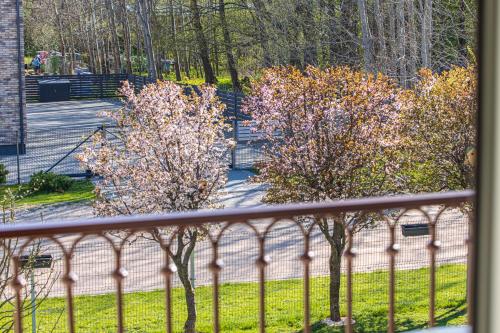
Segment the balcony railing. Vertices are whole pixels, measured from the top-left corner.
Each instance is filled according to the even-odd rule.
[[[220,276],[223,269],[222,256],[219,250],[221,242],[236,226],[247,228],[256,240],[258,254],[255,261],[258,274],[259,298],[258,322],[259,332],[266,332],[266,281],[273,278],[268,276],[269,261],[266,244],[273,229],[281,222],[291,223],[302,240],[302,248],[299,258],[302,264],[303,300],[303,332],[311,332],[311,301],[310,280],[313,273],[311,269],[314,258],[312,251],[313,234],[320,229],[320,221],[329,221],[343,225],[345,245],[343,252],[346,286],[345,299],[340,300],[346,304],[346,332],[353,332],[353,278],[357,261],[365,252],[356,252],[356,237],[362,234],[362,228],[374,228],[386,234],[384,249],[388,272],[387,317],[387,332],[395,332],[397,260],[401,248],[398,244],[400,229],[410,211],[417,212],[421,219],[420,226],[410,225],[408,233],[426,233],[425,243],[420,243],[423,251],[428,254],[427,264],[428,274],[428,327],[436,326],[436,271],[440,263],[437,256],[447,238],[445,233],[438,232],[440,224],[447,211],[466,216],[468,235],[462,260],[467,263],[467,301],[472,300],[471,276],[473,244],[472,240],[473,220],[471,214],[475,194],[469,191],[394,197],[371,198],[320,203],[283,205],[260,208],[210,210],[159,215],[118,217],[54,223],[6,225],[0,228],[0,238],[3,249],[13,261],[11,281],[15,301],[14,324],[16,332],[22,333],[26,307],[23,303],[23,291],[26,287],[22,271],[22,258],[33,244],[41,240],[54,243],[61,252],[63,272],[60,277],[64,287],[69,332],[75,332],[75,322],[74,289],[77,284],[77,277],[72,263],[79,254],[76,250],[79,244],[90,237],[100,238],[109,245],[114,256],[112,276],[116,295],[116,325],[118,332],[125,332],[124,295],[124,282],[127,276],[126,265],[122,259],[125,248],[133,237],[145,237],[154,240],[165,254],[172,253],[177,245],[177,236],[188,229],[203,231],[211,249],[208,265],[213,293],[213,332],[221,332],[220,289]],[[173,315],[172,294],[176,269],[169,255],[165,255],[161,264],[163,268],[155,273],[163,276],[164,282],[166,309],[166,332],[173,332]],[[7,246],[7,240],[13,240],[18,244],[15,248]],[[370,243],[369,237],[362,242]]]

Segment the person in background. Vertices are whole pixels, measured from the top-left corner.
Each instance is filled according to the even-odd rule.
[[[42,72],[40,71],[41,67],[41,58],[39,54],[38,53],[32,61],[32,65],[35,71],[35,74],[38,75]]]

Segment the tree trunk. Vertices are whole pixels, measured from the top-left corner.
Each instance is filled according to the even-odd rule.
[[[288,27],[287,36],[288,37],[287,44],[289,47],[289,61],[290,65],[300,69],[302,68],[302,62],[299,41],[299,34],[300,32],[297,27],[298,22],[294,21],[292,25]]]
[[[184,288],[186,304],[187,314],[188,315],[184,325],[184,333],[196,333],[195,329],[197,316],[195,297],[195,293],[191,282],[189,278],[188,267],[189,267],[188,262],[181,262],[174,259],[174,263],[175,263],[178,270],[178,275],[181,282]]]
[[[330,292],[329,298],[330,304],[330,318],[332,321],[337,322],[341,320],[340,311],[340,297],[341,275],[341,260],[342,254],[337,252],[337,249],[335,245],[331,245],[330,248],[329,266],[330,282],[329,288]]]
[[[432,0],[424,0],[424,6],[423,11],[421,28],[422,32],[421,49],[421,61],[423,67],[431,68],[431,50],[432,28],[432,8],[433,4]]]
[[[232,42],[227,23],[225,13],[225,5],[224,0],[219,0],[219,15],[221,23],[223,34],[227,61],[228,65],[228,69],[231,77],[232,85],[234,91],[241,91],[241,86],[239,80],[233,53],[232,48]]]
[[[190,58],[190,54],[189,49],[187,43],[184,43],[184,68],[185,74],[189,79],[190,77],[191,63]],[[186,35],[185,28],[185,17],[183,9],[183,6],[180,6],[181,26],[181,32],[184,37]]]
[[[399,80],[403,87],[406,87],[407,81],[407,71],[406,66],[407,62],[406,55],[406,38],[405,40],[406,32],[404,1],[406,0],[397,0],[396,5],[396,25],[397,29],[396,34],[396,38],[398,54],[398,64]]]
[[[211,33],[208,40],[211,40],[212,46],[211,52],[212,56],[212,67],[214,68],[216,77],[219,76],[220,71],[219,70],[219,45],[217,39],[217,27],[214,23],[213,17],[215,14],[213,13],[215,10],[216,14],[219,10],[218,6],[216,2],[213,3],[212,0],[208,0],[209,13],[208,14],[208,25],[211,30]]]
[[[330,310],[330,319],[335,322],[341,321],[340,310],[340,298],[341,276],[341,261],[346,241],[344,223],[343,225],[344,217],[334,217],[336,218],[330,219],[323,218],[319,221],[318,225],[330,246],[329,268],[330,278],[329,292]],[[330,221],[334,225],[330,228],[328,224]],[[331,228],[333,232],[329,232]]]
[[[265,25],[265,18],[268,17],[266,8],[264,2],[261,0],[253,0],[254,7],[255,7],[257,27],[258,39],[262,49],[263,53],[263,63],[264,67],[269,67],[272,65],[272,61],[269,44],[269,38],[266,26]]]
[[[417,51],[418,50],[417,43],[416,29],[415,10],[413,0],[407,0],[407,4],[408,12],[407,16],[408,18],[408,46],[409,50],[408,65],[408,69],[410,80],[415,78],[417,70],[417,62],[418,58]]]
[[[144,45],[148,62],[148,76],[151,80],[156,81],[157,79],[156,63],[153,48],[152,36],[151,32],[150,23],[149,10],[147,0],[137,0],[137,12],[139,20],[141,23],[144,39]]]
[[[459,55],[458,63],[463,66],[466,66],[468,58],[467,41],[466,15],[467,10],[465,0],[460,0],[459,21],[460,28],[459,29],[458,43]]]
[[[131,53],[132,55],[131,46],[131,38],[130,27],[128,17],[127,6],[125,0],[121,0],[122,23],[122,27],[124,36],[123,36],[126,61],[126,72],[129,74],[133,73],[132,72]]]
[[[398,55],[398,51],[396,45],[396,29],[394,5],[393,2],[385,2],[384,6],[386,10],[388,23],[388,30],[389,34],[388,35],[389,43],[390,49],[389,47],[390,52],[388,56],[388,62],[389,72],[393,77],[398,75],[397,63]]]
[[[187,313],[187,318],[184,325],[184,333],[196,333],[196,324],[197,316],[195,296],[195,292],[189,276],[189,260],[194,250],[197,240],[198,234],[197,230],[192,231],[188,230],[178,232],[177,237],[177,246],[175,254],[169,253],[177,269],[179,278],[183,286],[185,292],[185,296]],[[190,239],[187,243],[183,243],[185,239]]]
[[[359,14],[361,23],[362,33],[362,41],[364,60],[364,64],[365,70],[370,72],[373,71],[373,61],[372,42],[372,38],[367,15],[366,8],[366,4],[365,0],[357,0]]]
[[[325,10],[327,18],[328,50],[329,48],[329,63],[331,67],[337,63],[338,55],[338,40],[339,36],[337,32],[338,32],[338,24],[336,16],[336,12],[335,3],[331,1],[325,1]]]
[[[174,52],[174,56],[175,60],[174,67],[176,78],[177,81],[181,81],[182,79],[180,71],[180,58],[178,49],[177,36],[176,22],[175,20],[174,9],[173,0],[169,0],[170,10],[171,29],[173,46]]]
[[[296,12],[302,31],[304,39],[303,54],[304,62],[304,66],[311,65],[316,66],[318,62],[318,55],[316,41],[316,33],[315,20],[313,12],[313,2],[309,0],[299,0],[299,1],[296,7]]]
[[[214,75],[209,56],[209,51],[207,43],[205,36],[203,32],[203,28],[201,22],[200,12],[197,0],[190,0],[190,7],[193,17],[193,22],[197,44],[198,44],[200,58],[201,58],[203,69],[205,76],[205,82],[209,84],[216,84],[216,79]]]
[[[340,13],[340,22],[338,34],[339,34],[339,44],[337,48],[338,54],[337,61],[341,64],[354,66],[359,63],[358,38],[358,27],[356,18],[356,7],[355,0],[344,0],[341,2]]]
[[[113,4],[111,0],[107,0],[105,1],[109,22],[110,26],[112,46],[113,62],[114,62],[113,66],[115,73],[120,73],[121,71],[120,46],[119,48],[118,36],[115,19],[115,9],[113,8]]]
[[[91,27],[92,37],[94,42],[93,45],[95,52],[94,51],[95,60],[94,62],[96,66],[96,73],[102,74],[103,72],[103,66],[101,54],[101,49],[99,46],[99,42],[97,37],[96,28],[95,6],[95,4],[94,0],[90,0],[91,6]]]
[[[57,24],[57,28],[59,39],[61,56],[62,56],[60,68],[60,74],[66,74],[66,64],[65,60],[66,54],[66,46],[63,34],[63,25],[61,15],[57,6],[56,1],[53,1],[53,7],[55,15],[56,22]],[[64,2],[63,3],[62,1],[61,6],[63,6]]]
[[[387,54],[386,41],[386,37],[384,25],[384,19],[383,12],[380,5],[380,0],[374,0],[374,14],[376,26],[377,36],[377,47],[378,45],[377,59],[378,67],[382,73],[387,74],[386,71]]]

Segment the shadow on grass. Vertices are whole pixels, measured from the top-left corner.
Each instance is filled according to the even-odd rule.
[[[373,312],[355,316],[356,322],[354,326],[354,332],[387,332],[387,322],[388,324],[387,312],[382,313],[378,312]],[[451,320],[466,316],[466,307],[465,300],[459,304],[449,309],[445,312],[436,317],[436,326],[447,326]],[[396,328],[397,332],[404,332],[414,330],[423,329],[427,327],[427,318],[418,320],[410,319],[409,318],[403,319],[396,319]],[[346,331],[343,327],[328,327],[320,321],[311,324],[312,332],[317,333],[342,333]],[[302,329],[296,333],[303,333]]]

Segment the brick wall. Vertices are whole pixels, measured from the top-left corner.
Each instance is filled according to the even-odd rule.
[[[20,130],[20,107],[19,98],[22,98],[22,102],[25,110],[25,96],[19,96],[19,81],[18,68],[19,64],[18,57],[17,39],[18,37],[16,19],[16,0],[0,0],[0,68],[0,154],[10,150],[15,149],[16,139],[16,132]],[[23,29],[21,29],[21,49],[24,50],[23,33]],[[23,69],[21,80],[23,80],[23,92],[24,90],[24,71]],[[22,53],[24,57],[24,51]],[[26,127],[26,121],[24,123]]]

